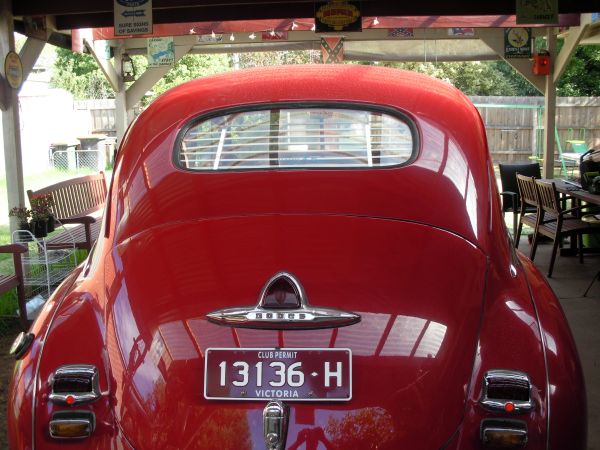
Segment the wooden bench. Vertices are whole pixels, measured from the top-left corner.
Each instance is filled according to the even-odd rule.
[[[27,192],[30,202],[32,198],[38,195],[51,194],[54,203],[53,212],[56,219],[63,225],[78,224],[74,227],[70,227],[63,232],[56,233],[46,240],[47,248],[51,249],[68,248],[74,244],[76,248],[90,251],[100,232],[101,222],[99,218],[104,208],[107,195],[107,188],[104,173],[101,172],[97,174],[77,177],[45,187],[36,191],[28,190]]]

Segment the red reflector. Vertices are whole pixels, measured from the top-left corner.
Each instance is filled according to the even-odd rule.
[[[66,395],[65,402],[69,405],[73,405],[75,403],[75,399],[74,396],[70,395],[68,395],[67,397]]]
[[[266,289],[261,306],[265,308],[286,309],[288,308],[293,309],[298,308],[301,306],[299,293],[296,288],[288,278],[283,276],[274,280]]]
[[[505,405],[505,411],[510,413],[514,411],[515,408],[513,403],[511,402],[507,402]]]

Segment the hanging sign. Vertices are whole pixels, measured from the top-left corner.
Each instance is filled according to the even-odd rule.
[[[516,24],[558,24],[558,0],[516,0]]]
[[[531,58],[532,54],[532,49],[531,28],[527,27],[521,28],[504,28],[504,58]]]
[[[154,37],[147,39],[147,51],[148,67],[173,66],[175,59],[174,43],[172,37]]]
[[[344,59],[344,37],[321,37],[321,47],[322,59],[323,63],[343,63]]]
[[[114,0],[114,32],[115,36],[145,34],[151,34],[153,30],[152,0]]]
[[[4,64],[4,69],[5,77],[10,87],[16,90],[20,88],[23,82],[23,69],[21,60],[18,54],[13,51],[9,51],[6,56]]]
[[[361,1],[332,0],[327,2],[315,2],[315,32],[322,32],[357,31],[362,31],[362,24]]]

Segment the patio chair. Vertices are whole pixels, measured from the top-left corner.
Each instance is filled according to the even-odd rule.
[[[502,191],[500,194],[502,197],[502,209],[503,213],[509,212],[513,212],[513,236],[517,242],[517,231],[518,217],[521,213],[521,202],[517,182],[516,173],[530,177],[541,178],[540,163],[523,163],[521,164],[499,164],[499,169]],[[536,212],[536,208],[529,207],[526,212]]]
[[[534,235],[537,225],[539,210],[539,204],[537,192],[535,186],[535,177],[518,174],[517,173],[516,178],[518,190],[520,197],[520,208],[518,212],[519,222],[515,238],[515,247],[518,248],[519,243],[522,230],[524,224],[534,229]]]
[[[553,269],[557,251],[562,240],[565,237],[577,238],[577,242],[579,251],[580,262],[583,262],[583,234],[593,234],[600,233],[600,226],[591,224],[583,221],[571,214],[585,208],[580,206],[568,209],[563,209],[554,182],[535,180],[535,184],[539,205],[539,214],[536,229],[533,240],[531,254],[531,259],[534,259],[540,235],[546,236],[553,240],[553,246],[550,263],[548,271],[548,277],[552,276]]]
[[[7,245],[0,245],[0,253],[12,253],[14,265],[14,275],[4,275],[0,274],[0,294],[6,293],[12,289],[16,288],[18,301],[19,315],[21,326],[25,332],[29,327],[29,322],[27,317],[24,285],[23,270],[21,262],[21,254],[27,252],[27,247],[19,244],[11,244]]]

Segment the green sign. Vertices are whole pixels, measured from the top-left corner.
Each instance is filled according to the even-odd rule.
[[[531,28],[527,27],[517,28],[504,28],[504,58],[531,58],[532,54],[532,49]]]
[[[516,0],[516,24],[558,24],[558,0]]]

